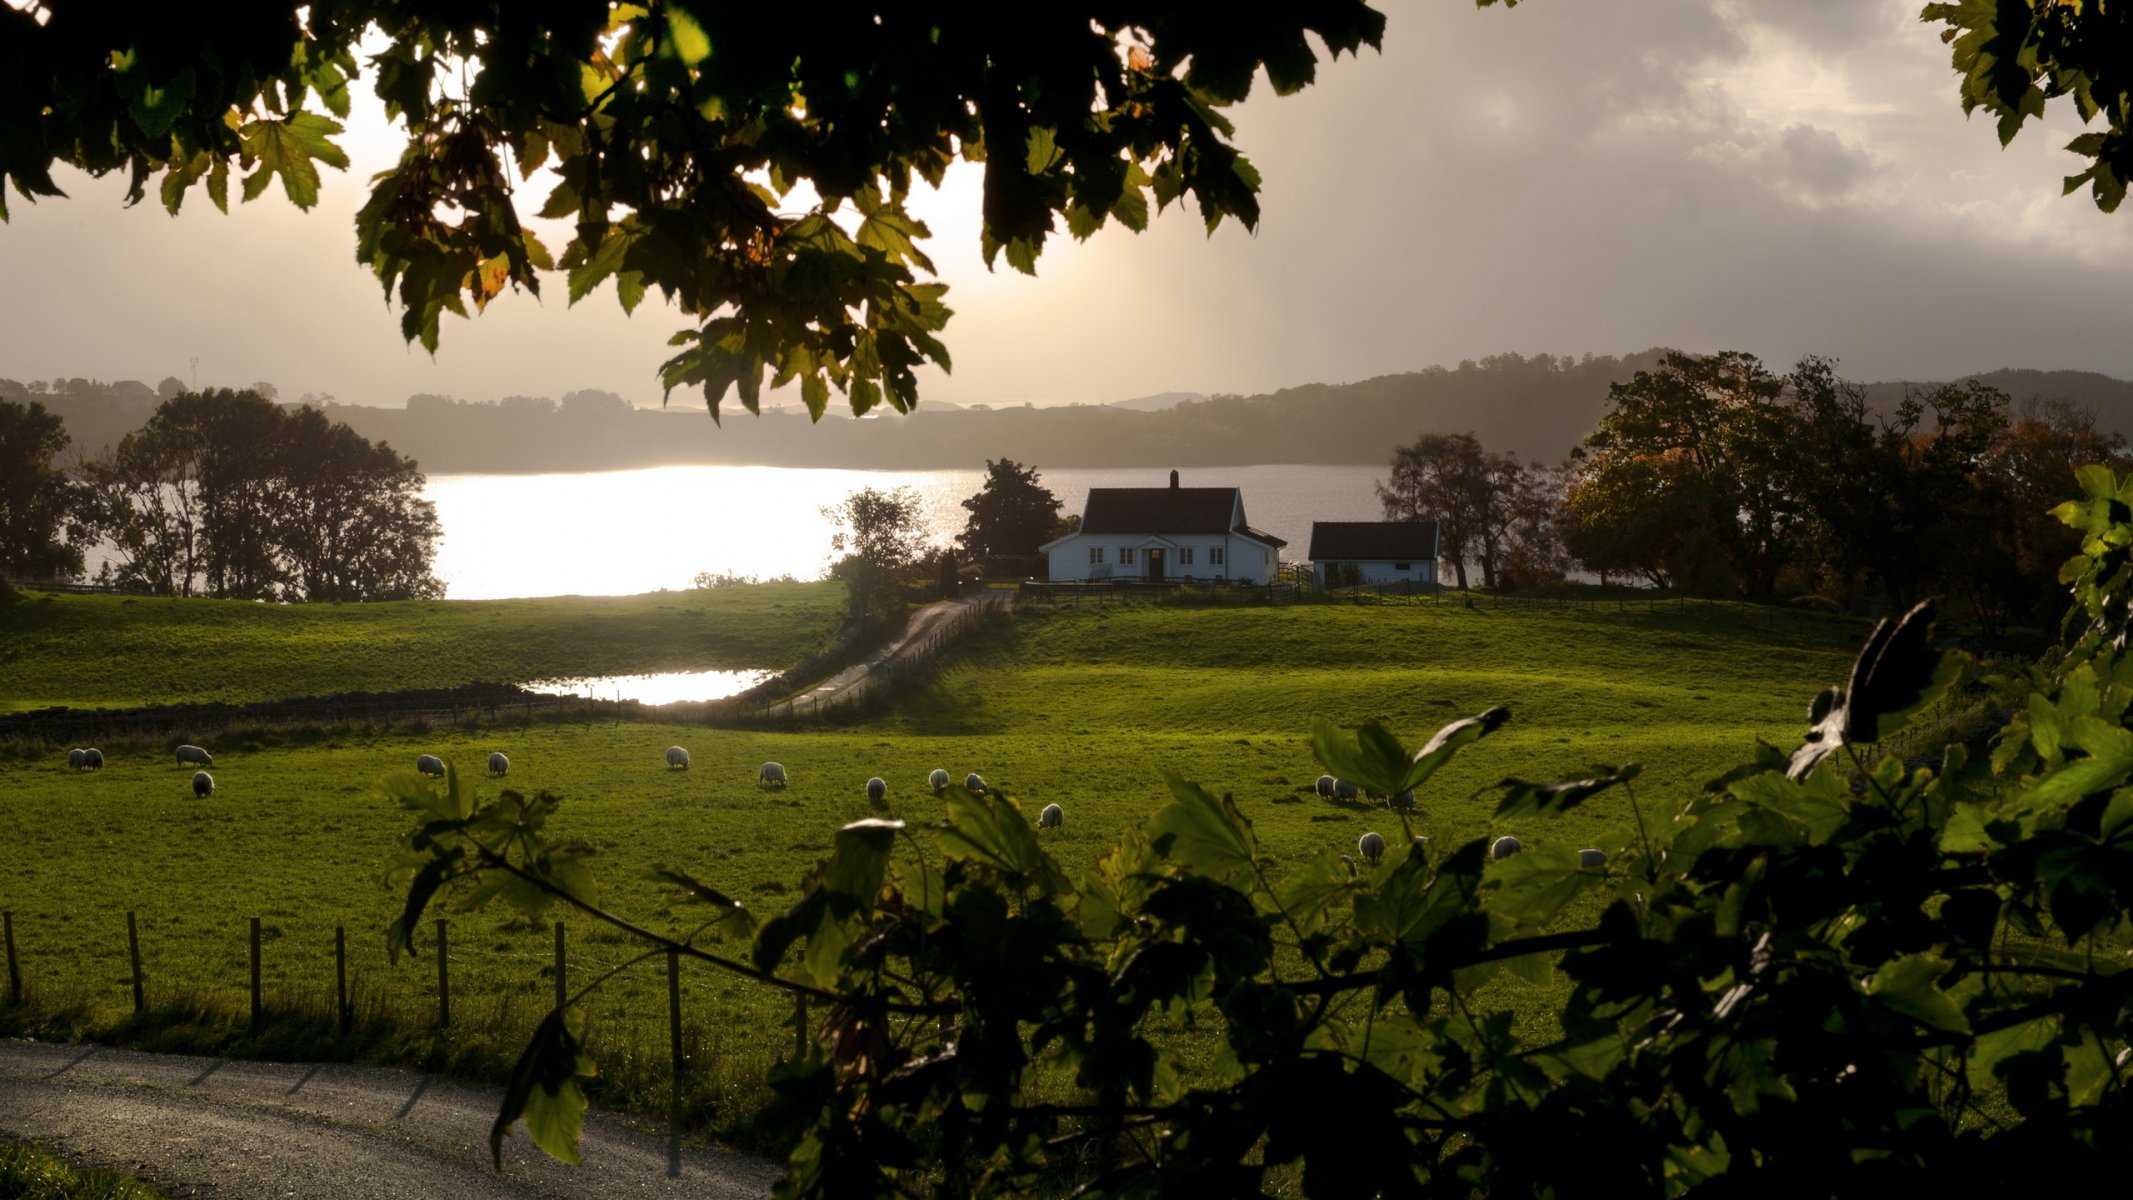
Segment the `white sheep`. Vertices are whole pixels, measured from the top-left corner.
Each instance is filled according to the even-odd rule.
[[[1357,847],[1359,855],[1367,862],[1375,866],[1384,856],[1386,848],[1386,839],[1380,834],[1374,831],[1363,834],[1358,840]]]
[[[690,755],[688,750],[678,745],[669,747],[665,752],[665,763],[669,769],[679,769],[686,770],[690,765]]]
[[[508,775],[509,765],[509,758],[501,751],[489,754],[487,764],[490,775],[496,777]]]
[[[424,754],[417,757],[416,769],[419,773],[429,776],[441,777],[445,775],[446,769],[442,759],[434,755]]]
[[[176,762],[181,765],[192,764],[210,768],[213,764],[212,755],[202,747],[184,743],[176,748]]]
[[[880,777],[871,777],[866,781],[865,788],[866,794],[869,801],[878,804],[884,800],[886,793],[886,781]]]
[[[787,783],[786,771],[782,764],[774,761],[763,763],[759,769],[758,783],[776,788],[784,788]]]
[[[1348,781],[1336,780],[1334,784],[1334,792],[1336,799],[1351,800],[1357,799],[1360,793],[1358,785]]]
[[[986,790],[986,784],[980,775],[975,772],[967,773],[964,783],[966,790],[972,793],[980,793]]]
[[[1608,859],[1606,852],[1597,848],[1584,848],[1579,851],[1578,858],[1580,868],[1602,868],[1607,865]]]
[[[1491,847],[1490,852],[1492,859],[1499,860],[1505,859],[1520,852],[1523,848],[1522,844],[1518,838],[1509,835],[1505,835],[1495,840]]]
[[[100,749],[91,747],[83,750],[84,760],[83,764],[86,769],[99,770],[104,766],[104,756]]]
[[[86,757],[86,751],[80,748],[69,749],[68,756],[68,764],[70,768],[78,770],[84,766]]]
[[[1399,793],[1390,800],[1389,805],[1392,809],[1404,811],[1414,808],[1415,798],[1415,792],[1410,789]]]
[[[937,768],[930,773],[928,782],[930,787],[937,792],[948,788],[950,781],[949,773],[944,769]]]
[[[1337,780],[1329,774],[1323,774],[1315,781],[1315,790],[1317,795],[1324,798],[1332,798],[1335,793]]]
[[[208,797],[215,791],[215,782],[212,776],[206,771],[196,771],[192,778],[192,787],[195,797]]]
[[[1063,828],[1063,810],[1058,803],[1049,803],[1041,810],[1038,822],[1039,828]]]

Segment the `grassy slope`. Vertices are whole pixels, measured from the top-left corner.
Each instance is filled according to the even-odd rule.
[[[495,601],[440,601],[282,606],[235,601],[142,599],[33,593],[14,602],[0,601],[0,712],[55,705],[116,706],[196,700],[242,701],[363,690],[371,691],[655,671],[784,667],[823,647],[833,635],[841,612],[841,584],[803,583],[614,597],[565,597]]]
[[[98,1169],[73,1166],[63,1159],[30,1145],[0,1141],[0,1200],[158,1200],[161,1194],[126,1176]]]
[[[161,755],[118,758],[100,774],[70,774],[60,762],[0,766],[0,907],[13,908],[31,983],[49,999],[72,993],[114,1015],[127,1003],[124,911],[138,910],[152,999],[209,990],[239,1004],[246,972],[245,917],[265,918],[269,990],[306,1000],[330,994],[332,925],[345,922],[365,993],[419,1015],[435,977],[428,962],[385,966],[380,932],[396,908],[377,878],[403,821],[367,796],[369,782],[431,750],[473,766],[492,747],[512,755],[512,784],[567,796],[559,827],[602,848],[599,871],[614,906],[664,928],[683,929],[690,912],[669,907],[640,875],[652,862],[678,863],[765,913],[777,910],[838,825],[869,812],[859,786],[872,773],[887,778],[894,815],[931,820],[939,805],[920,784],[929,769],[977,770],[1033,807],[1056,799],[1068,815],[1053,851],[1076,874],[1164,801],[1163,767],[1235,794],[1274,855],[1297,862],[1329,845],[1349,848],[1363,830],[1398,831],[1386,812],[1312,798],[1308,716],[1319,712],[1345,724],[1379,718],[1415,745],[1441,723],[1498,702],[1512,706],[1514,722],[1439,775],[1422,798],[1421,827],[1444,845],[1491,831],[1489,786],[1506,775],[1551,776],[1602,762],[1645,761],[1647,812],[1673,806],[1761,738],[1783,741],[1800,733],[1806,698],[1841,673],[1859,632],[1849,625],[1800,620],[1786,633],[1756,632],[1697,615],[1499,613],[1449,609],[1298,607],[1268,610],[1101,609],[1030,615],[977,633],[945,674],[907,696],[905,708],[869,727],[814,733],[757,733],[624,724],[504,728],[469,734],[360,736],[290,750],[216,746],[218,796],[194,802],[183,770]],[[462,1024],[520,1028],[545,1001],[549,933],[494,910],[456,919],[454,978]],[[690,1011],[740,1062],[760,1064],[784,1039],[789,1005],[692,967],[685,990]],[[665,981],[650,968],[625,977],[595,1007],[608,1031],[632,1030],[656,1067]],[[1584,843],[1627,823],[1619,803],[1599,804],[1519,835]],[[620,956],[617,944],[573,920],[574,978]],[[757,789],[754,766],[766,758],[786,763],[793,785],[782,793]],[[692,771],[667,773],[659,751],[677,740],[693,749]]]

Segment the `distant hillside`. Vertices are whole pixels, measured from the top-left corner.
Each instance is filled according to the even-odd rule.
[[[697,408],[634,409],[624,405],[543,408],[430,399],[410,410],[326,404],[326,415],[414,457],[428,473],[581,471],[681,464],[739,464],[892,469],[970,467],[1001,456],[1045,467],[1193,467],[1285,462],[1383,464],[1394,448],[1425,432],[1473,432],[1489,447],[1514,451],[1527,461],[1557,461],[1591,430],[1605,410],[1608,386],[1658,362],[1661,350],[1614,357],[1500,356],[1342,384],[1310,384],[1261,395],[1184,398],[1153,411],[1113,404],[1039,408],[923,404],[909,417],[888,413],[858,421],[835,413],[813,424],[800,411],[776,410],[757,418],[731,408],[718,426]],[[1999,370],[1979,376],[2017,398],[2065,398],[2096,411],[2100,426],[2133,436],[2133,383],[2082,371]],[[66,418],[81,450],[96,450],[142,422],[153,403],[128,389],[124,395],[39,396]],[[1869,385],[1877,406],[1894,405],[1906,384],[1892,382]],[[1126,403],[1154,405],[1174,392]]]
[[[1205,398],[1204,394],[1195,392],[1166,391],[1159,393],[1111,402],[1108,407],[1137,411],[1160,411],[1170,409],[1182,402],[1197,401]]]

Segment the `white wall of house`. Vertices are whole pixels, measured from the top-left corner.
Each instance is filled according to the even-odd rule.
[[[1148,577],[1148,550],[1160,547],[1164,552],[1164,578],[1174,580],[1242,580],[1257,584],[1266,582],[1274,564],[1271,550],[1254,540],[1225,535],[1188,535],[1074,534],[1049,548],[1050,580],[1061,582]]]
[[[1395,583],[1405,581],[1420,583],[1433,583],[1437,582],[1436,563],[1432,560],[1399,561],[1385,560],[1353,560],[1353,565],[1358,569],[1362,582],[1366,584]],[[1327,569],[1334,563],[1313,563],[1319,587],[1329,587]]]

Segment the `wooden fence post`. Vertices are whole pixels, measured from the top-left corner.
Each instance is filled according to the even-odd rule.
[[[131,970],[134,1010],[137,1015],[145,1012],[144,983],[135,911],[129,910],[126,915],[128,946]]]
[[[336,1022],[340,1033],[345,1037],[352,1032],[352,1008],[349,997],[346,963],[346,949],[345,926],[337,925],[335,937],[336,981]]]
[[[559,1013],[566,1005],[568,998],[565,924],[559,920],[554,924],[554,964],[555,1006]]]
[[[11,1005],[20,1006],[22,1002],[22,984],[12,920],[12,911],[0,913],[0,935],[4,935],[5,953]]]
[[[439,1025],[442,1029],[450,1026],[448,950],[448,921],[439,917],[436,921],[437,947]]]
[[[670,1040],[672,1059],[672,1077],[677,1089],[685,1070],[683,1047],[680,989],[680,957],[678,951],[670,948],[667,952]]]
[[[251,1006],[251,1028],[255,1033],[262,1023],[263,1009],[261,979],[261,918],[255,916],[249,919],[250,996]]]

